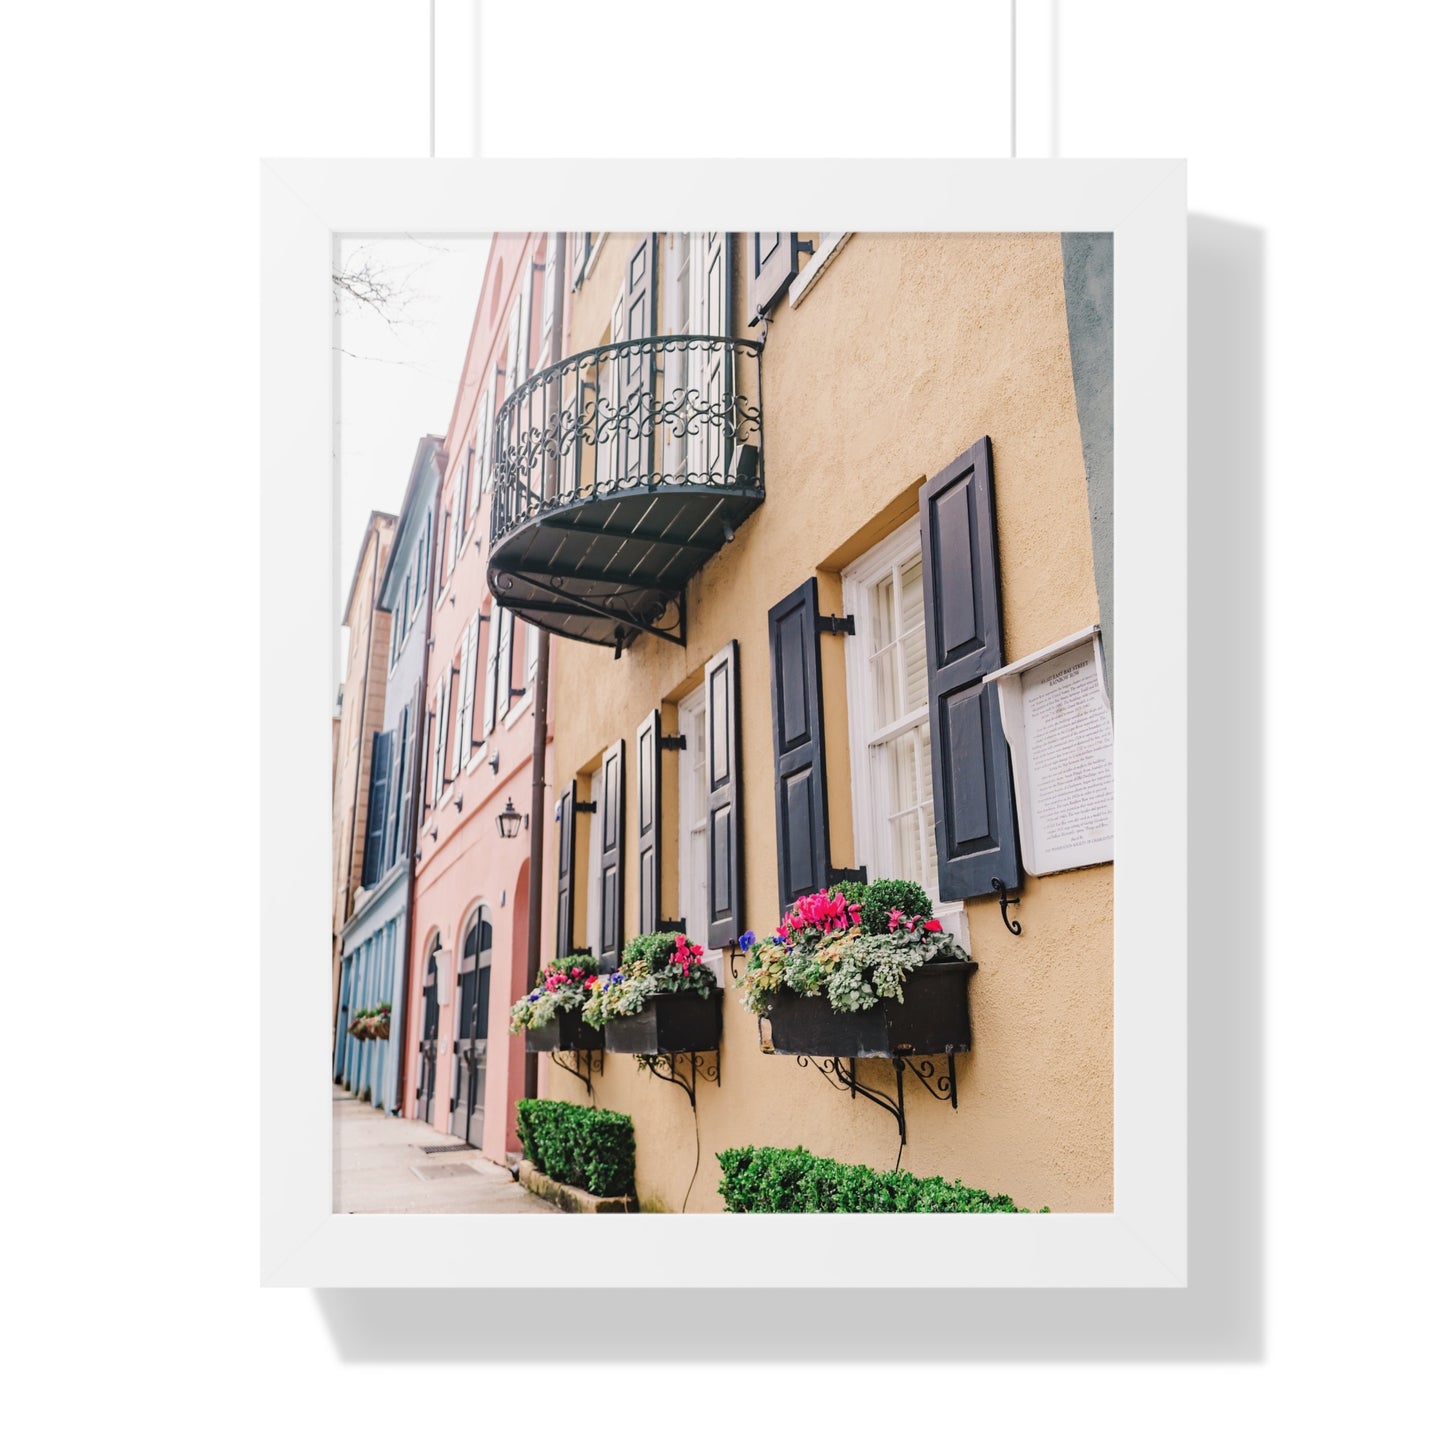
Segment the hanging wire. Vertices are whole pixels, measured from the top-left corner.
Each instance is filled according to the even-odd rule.
[[[1010,8],[1010,159],[1017,159],[1017,0],[1011,0]]]

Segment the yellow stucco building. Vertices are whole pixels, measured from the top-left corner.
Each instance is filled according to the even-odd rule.
[[[566,242],[569,362],[540,373],[502,406],[490,557],[494,592],[519,614],[550,630],[555,763],[549,783],[542,957],[580,945],[611,961],[622,939],[674,922],[701,944],[724,986],[719,1050],[700,1057],[694,1099],[616,1053],[592,1077],[593,1101],[633,1117],[642,1207],[719,1211],[717,1151],[742,1144],[798,1145],[840,1160],[961,1180],[1037,1210],[1110,1211],[1113,1202],[1112,851],[1108,828],[1111,725],[1086,747],[1059,724],[1044,738],[1052,719],[1026,686],[1007,742],[997,674],[1054,649],[1106,693],[1111,617],[1111,238],[1046,234],[572,234]],[[973,1047],[950,1060],[859,1059],[852,1091],[802,1059],[768,1052],[732,978],[731,938],[772,933],[791,898],[857,870],[919,881],[979,966],[968,987]],[[584,1083],[543,1060],[539,1093],[586,1103]]]

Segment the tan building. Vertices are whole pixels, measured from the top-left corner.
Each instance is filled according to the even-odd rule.
[[[344,679],[333,729],[333,944],[332,1015],[335,1019],[339,991],[343,931],[354,910],[356,892],[361,882],[367,825],[367,785],[371,775],[371,751],[375,733],[382,728],[390,641],[390,614],[379,607],[380,588],[397,521],[395,516],[373,510],[360,547],[343,615],[347,639]]]
[[[569,237],[570,357],[502,403],[490,574],[517,615],[551,631],[555,737],[543,939],[613,960],[623,939],[674,922],[701,944],[725,987],[719,1051],[699,1057],[694,1099],[616,1054],[593,1080],[595,1101],[633,1117],[643,1208],[719,1211],[717,1150],[744,1144],[799,1145],[832,1158],[953,1179],[1056,1211],[1112,1209],[1112,936],[1111,723],[1101,673],[1111,625],[1111,246],[1106,236],[841,234],[607,235]],[[970,983],[972,1050],[925,1060],[860,1059],[843,1074],[763,1049],[759,1024],[732,985],[732,938],[773,933],[787,903],[856,870],[919,882],[980,967]],[[1040,702],[1043,681],[1077,689],[1090,681],[1092,741],[1086,748]],[[583,1084],[543,1062],[540,1093],[583,1102]],[[1041,653],[1010,694],[994,675]],[[999,695],[1014,698],[1008,745]]]

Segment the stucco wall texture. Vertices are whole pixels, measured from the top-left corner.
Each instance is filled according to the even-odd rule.
[[[625,935],[637,932],[635,729],[647,711],[692,689],[709,657],[734,636],[739,642],[745,926],[764,933],[778,922],[767,608],[814,574],[824,611],[841,611],[840,569],[916,514],[918,486],[984,435],[992,437],[1007,662],[1098,621],[1086,483],[1071,367],[1060,237],[1056,234],[922,235],[855,234],[797,308],[778,307],[763,356],[765,503],[689,585],[687,647],[641,636],[616,662],[602,648],[554,641],[555,792],[620,736],[627,744]],[[1093,1212],[1112,1209],[1112,864],[1024,882],[1018,937],[1005,931],[995,898],[968,901],[968,947],[980,966],[971,986],[974,1051],[958,1060],[958,1111],[905,1079],[908,1136],[899,1167],[1010,1194],[1022,1207]],[[643,1208],[719,1211],[717,1150],[744,1144],[798,1145],[841,1160],[891,1169],[900,1145],[895,1121],[872,1103],[838,1092],[795,1059],[765,1055],[722,958],[725,992],[720,1085],[698,1082],[697,1135],[685,1095],[612,1055],[596,1088],[597,1103],[634,1117],[638,1187]],[[822,638],[833,863],[854,863],[842,639]],[[603,339],[630,238],[612,235],[574,303],[569,351]],[[676,916],[675,759],[666,755],[663,916]],[[586,1102],[582,1085],[543,1064],[542,1094]],[[555,852],[544,887],[544,957],[555,934]],[[892,1093],[892,1065],[861,1061],[862,1081]],[[742,334],[745,286],[735,245],[734,334]],[[586,873],[589,818],[579,817],[578,875]],[[585,882],[577,897],[579,942],[586,913]]]

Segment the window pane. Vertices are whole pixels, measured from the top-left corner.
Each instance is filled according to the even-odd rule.
[[[924,806],[920,814],[923,833],[924,854],[926,862],[926,870],[921,880],[925,889],[932,897],[937,898],[938,880],[935,824],[933,807],[931,799]]]
[[[916,807],[919,801],[917,782],[916,737],[911,733],[895,739],[892,743],[884,745],[889,756],[890,791],[888,811],[894,813]]]
[[[919,821],[917,812],[911,810],[891,818],[889,823],[892,848],[892,875],[916,881],[922,881],[922,858],[919,847]]]
[[[923,595],[923,576],[921,559],[916,559],[901,569],[900,578],[904,712],[910,712],[927,705],[928,700]]]
[[[871,590],[870,609],[872,620],[872,631],[870,653],[877,653],[894,640],[893,595],[893,582],[891,575],[878,582]]]
[[[895,653],[896,649],[890,647],[870,660],[872,698],[872,726],[875,731],[892,723],[898,716],[897,686]]]

